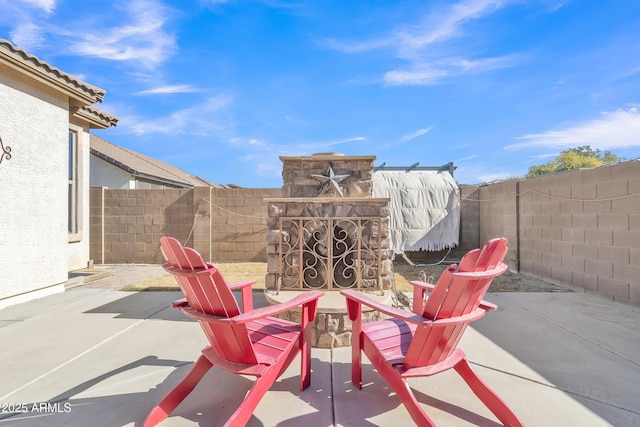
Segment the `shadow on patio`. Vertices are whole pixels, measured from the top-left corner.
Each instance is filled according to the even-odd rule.
[[[4,345],[0,358],[0,403],[5,404],[59,403],[60,411],[2,414],[0,425],[56,425],[139,426],[151,408],[186,372],[206,342],[198,326],[167,306],[181,295],[174,293],[131,294],[83,287],[0,311],[0,340]],[[501,307],[473,325],[460,343],[476,370],[513,408],[528,425],[632,426],[640,424],[640,405],[636,398],[640,375],[638,356],[640,352],[640,331],[637,308],[610,302],[596,296],[576,293],[500,293],[486,296]],[[398,399],[367,362],[364,367],[364,388],[358,391],[350,383],[350,348],[312,349],[312,385],[302,393],[298,387],[299,366],[296,361],[260,402],[248,426],[285,426],[412,425],[411,419]],[[477,425],[493,427],[500,424],[455,374],[446,372],[431,378],[409,381],[417,396],[437,425]],[[161,426],[222,425],[240,402],[252,381],[214,369]],[[67,413],[63,403],[71,403]]]

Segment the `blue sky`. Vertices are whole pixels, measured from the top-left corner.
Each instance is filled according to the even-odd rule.
[[[64,71],[108,91],[100,108],[121,118],[118,127],[94,133],[114,143],[170,163],[216,183],[233,183],[248,187],[281,187],[281,157],[335,151],[351,155],[376,155],[376,164],[436,166],[452,161],[457,167],[454,177],[458,182],[471,184],[524,175],[530,166],[546,162],[566,148],[588,145],[631,159],[640,158],[640,2],[636,0],[371,1],[216,0],[184,1],[130,0],[124,1],[0,0],[0,36]]]

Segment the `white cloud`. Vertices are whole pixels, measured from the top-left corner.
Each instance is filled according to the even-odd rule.
[[[476,36],[465,31],[465,25],[472,21],[482,19],[515,0],[464,0],[454,4],[446,3],[422,18],[418,24],[405,27],[386,37],[350,43],[332,40],[325,43],[326,47],[346,53],[356,53],[385,48],[394,49],[397,57],[405,62],[405,66],[390,70],[384,74],[383,81],[388,85],[429,85],[436,84],[447,77],[488,71],[513,66],[521,59],[515,55],[509,55],[493,57],[481,57],[470,59],[470,54],[463,50],[464,43],[456,45],[448,42],[456,38]]]
[[[51,13],[55,8],[56,4],[56,0],[19,0],[22,2],[41,9],[48,13]]]
[[[572,0],[562,0],[558,1],[550,0],[548,2],[547,0],[549,10],[552,12],[556,12],[557,11],[563,7]]]
[[[363,141],[367,139],[367,138],[360,136],[356,137],[352,137],[338,140],[324,143],[322,143],[312,144],[314,145],[323,146],[321,145],[332,146],[339,145],[352,142]]]
[[[467,0],[451,5],[448,9],[438,13],[434,13],[424,19],[422,23],[414,29],[401,31],[398,36],[401,44],[400,48],[406,52],[410,58],[413,51],[435,43],[447,40],[460,34],[463,24],[469,21],[477,19],[489,14],[503,6],[508,1],[492,0]]]
[[[265,142],[261,141],[256,138],[250,138],[248,141],[248,142],[250,146],[265,146],[266,144]]]
[[[435,84],[448,75],[447,71],[434,69],[428,69],[400,70],[395,70],[387,72],[384,77],[385,83],[392,85],[428,85]]]
[[[166,85],[168,86],[163,86],[138,92],[137,95],[151,95],[164,94],[187,93],[198,92],[198,90],[190,85]]]
[[[384,77],[385,83],[389,85],[430,85],[439,83],[443,78],[471,73],[483,72],[510,67],[516,65],[520,60],[519,55],[507,55],[498,57],[490,57],[478,59],[467,59],[459,56],[427,59],[427,55],[423,58],[418,58],[410,63],[409,68],[404,70],[395,70],[387,72]]]
[[[628,110],[619,109],[613,112],[602,112],[602,118],[589,121],[573,126],[558,130],[553,130],[535,134],[530,134],[518,137],[521,142],[504,147],[509,150],[533,147],[543,147],[563,149],[587,145],[602,150],[640,146],[640,115],[635,107]]]
[[[275,178],[282,176],[282,163],[277,155],[266,155],[262,154],[250,154],[239,157],[239,160],[250,165],[249,167],[253,170],[260,176]]]
[[[29,51],[37,49],[44,44],[45,38],[43,34],[42,28],[31,22],[25,22],[16,26],[11,30],[10,35],[12,42],[22,49]]]
[[[344,53],[359,53],[392,46],[395,44],[393,38],[385,38],[383,39],[379,39],[360,42],[348,42],[332,39],[327,39],[320,42],[321,46]]]
[[[433,127],[429,127],[427,128],[423,128],[402,137],[399,141],[400,143],[404,143],[412,140],[429,132],[432,128]]]
[[[295,125],[306,125],[309,123],[308,122],[299,118],[295,116],[290,114],[286,114],[284,118],[288,122]]]
[[[231,104],[232,98],[229,96],[222,95],[209,98],[202,103],[193,107],[178,110],[167,116],[155,118],[147,121],[137,120],[131,121],[129,125],[119,127],[126,129],[130,129],[131,133],[139,135],[156,133],[175,134],[210,135],[213,133],[226,131],[229,127],[230,120],[225,117],[226,113],[226,108]]]
[[[176,49],[175,37],[167,32],[162,28],[168,18],[168,10],[156,1],[150,0],[134,0],[127,3],[122,14],[123,25],[100,28],[94,27],[69,33],[70,38],[69,47],[73,54],[92,56],[117,61],[134,61],[142,66],[152,68],[168,59]]]

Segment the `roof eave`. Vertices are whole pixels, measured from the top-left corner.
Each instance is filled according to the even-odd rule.
[[[105,90],[85,83],[68,74],[63,72],[32,55],[16,47],[6,40],[0,39],[0,61],[5,63],[10,67],[38,81],[67,95],[71,100],[70,104],[77,106],[88,105],[98,102],[102,102],[106,93]]]
[[[183,188],[193,188],[196,187],[192,184],[185,183],[180,181],[176,181],[169,179],[158,177],[154,175],[138,172],[132,174],[132,175],[152,181],[156,182],[169,184]]]
[[[117,126],[119,118],[94,107],[82,106],[73,113],[73,116],[83,120],[87,121],[92,129],[104,129]]]
[[[91,147],[90,153],[112,165],[117,167],[134,176],[150,180],[156,182],[169,184],[183,188],[193,188],[194,185],[179,181],[163,178],[158,176],[137,171],[137,170],[125,165],[119,161]]]

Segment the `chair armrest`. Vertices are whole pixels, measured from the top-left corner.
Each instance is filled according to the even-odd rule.
[[[249,286],[251,286],[256,283],[256,280],[247,280],[249,281],[245,281],[228,285],[228,286],[231,290],[235,290],[243,288]]]
[[[228,286],[232,291],[239,289],[241,290],[242,308],[242,312],[246,313],[253,310],[253,304],[252,285],[257,282],[254,280],[245,281],[229,285]]]
[[[421,288],[425,290],[426,291],[432,291],[435,287],[435,285],[421,281],[410,281],[410,283],[412,286]]]
[[[377,302],[357,291],[351,290],[342,290],[341,294],[345,296],[348,300],[357,301],[358,303],[366,305],[378,311],[397,319],[420,325],[426,325],[432,327],[442,327],[476,320],[485,315],[485,309],[479,308],[465,315],[448,318],[433,320],[420,316],[414,314],[414,313],[392,307]]]
[[[173,308],[177,308],[184,307],[188,305],[188,302],[186,298],[181,298],[181,299],[174,301],[171,303],[171,307]]]
[[[190,276],[188,277],[198,276],[211,275],[212,270],[215,270],[215,267],[211,267],[199,269],[184,269],[173,266],[167,262],[166,262],[161,265],[165,271],[171,274],[179,276]]]
[[[425,293],[435,290],[435,285],[421,281],[409,281],[413,288],[412,299],[412,311],[417,315],[422,315],[424,310]]]
[[[270,306],[259,308],[246,313],[241,314],[232,318],[231,321],[238,324],[242,324],[248,322],[257,320],[266,317],[275,315],[299,306],[311,303],[317,304],[317,300],[325,294],[320,291],[309,291],[304,294],[282,303]]]
[[[395,318],[401,319],[412,323],[421,324],[429,320],[414,313],[388,306],[375,301],[358,291],[352,290],[340,290],[341,294],[349,300],[362,304]],[[355,316],[350,313],[349,317],[353,320]]]
[[[489,302],[485,300],[481,300],[481,301],[478,307],[484,309],[485,311],[492,310],[497,310],[498,308],[498,306],[496,304]]]

